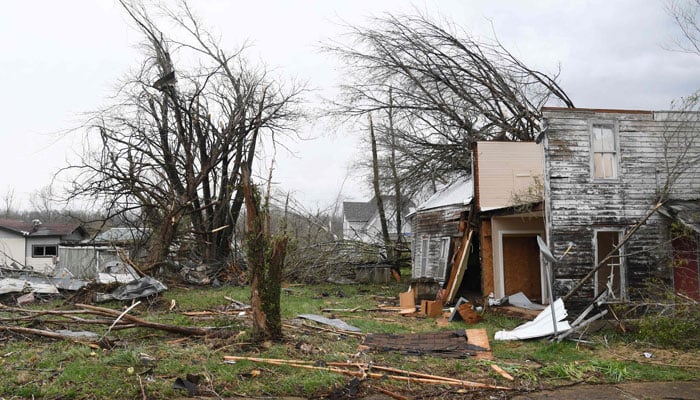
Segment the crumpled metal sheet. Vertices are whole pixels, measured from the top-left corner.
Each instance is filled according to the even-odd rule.
[[[167,289],[167,287],[161,282],[156,279],[149,276],[146,276],[132,281],[114,290],[110,295],[111,299],[122,300],[127,300],[145,297],[156,294]]]
[[[342,330],[354,332],[361,332],[361,329],[353,326],[346,323],[340,319],[330,319],[319,315],[311,314],[302,314],[297,316],[299,318],[311,320],[321,324],[328,325]]]
[[[59,293],[58,289],[52,284],[46,281],[42,281],[34,279],[2,278],[4,279],[0,279],[0,294],[29,292],[40,293],[49,293],[54,294]]]
[[[494,336],[494,340],[520,340],[550,336],[554,334],[554,324],[552,318],[552,309],[548,306],[532,321],[523,324],[509,331],[503,330],[496,332]],[[557,333],[561,333],[571,329],[570,324],[565,320],[568,314],[561,297],[554,302],[554,310],[557,323],[556,324]]]

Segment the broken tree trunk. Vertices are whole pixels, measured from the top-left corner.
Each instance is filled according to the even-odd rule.
[[[281,291],[282,274],[286,252],[287,238],[285,234],[272,238],[267,228],[268,214],[267,206],[261,209],[260,195],[257,189],[253,186],[248,169],[244,166],[242,170],[242,183],[246,209],[246,227],[247,231],[246,252],[251,272],[251,312],[253,323],[253,340],[257,342],[268,340],[278,340],[282,338],[282,326],[280,301]]]

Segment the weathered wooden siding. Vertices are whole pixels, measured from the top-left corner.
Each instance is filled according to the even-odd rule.
[[[453,238],[462,236],[459,230],[459,222],[466,210],[466,206],[455,206],[453,207],[445,207],[440,209],[417,212],[410,220],[413,232],[412,239],[412,278],[419,278],[427,277],[442,281],[444,277],[446,262],[451,259],[451,253]],[[424,268],[423,263],[424,257],[426,262]],[[445,243],[446,238],[450,240]],[[425,246],[423,240],[427,241]],[[427,252],[423,253],[427,247]]]
[[[580,279],[594,267],[594,229],[627,228],[641,219],[654,204],[667,179],[665,167],[667,161],[675,162],[686,151],[691,152],[684,157],[700,155],[700,132],[695,125],[677,121],[678,115],[657,114],[650,112],[607,112],[599,110],[566,110],[545,108],[543,112],[548,127],[545,136],[545,186],[547,235],[555,254],[562,254],[570,241],[576,246],[557,266],[555,287],[558,295],[564,295],[575,279]],[[657,214],[650,219],[624,248],[626,268],[627,294],[635,296],[635,289],[643,288],[648,278],[657,277],[670,280],[666,249],[659,247],[666,237],[669,223]],[[591,122],[614,122],[618,130],[619,146],[619,171],[617,180],[594,180],[591,173],[590,134],[589,127]],[[679,199],[696,199],[700,197],[700,166],[696,164],[685,165],[688,169],[681,180],[673,187],[669,197]],[[586,303],[593,295],[593,281],[590,281],[572,302]],[[689,143],[684,140],[695,137],[695,143]]]

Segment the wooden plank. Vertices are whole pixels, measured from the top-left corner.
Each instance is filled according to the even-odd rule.
[[[469,249],[471,248],[471,242],[473,231],[470,227],[465,233],[465,238],[460,249],[460,256],[455,260],[455,264],[452,269],[446,292],[447,294],[445,299],[443,299],[443,304],[448,304],[453,302],[462,280],[468,264]]]
[[[491,349],[486,329],[480,328],[482,329],[467,329],[465,330],[467,337],[467,343],[487,349],[489,351],[476,351],[476,355],[474,356],[476,359],[491,360],[494,358]]]
[[[496,372],[506,379],[512,381],[514,380],[513,376],[504,370],[499,366],[495,364],[491,364],[491,368]]]

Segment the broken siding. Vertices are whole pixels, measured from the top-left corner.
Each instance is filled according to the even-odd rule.
[[[679,124],[670,124],[654,119],[653,113],[619,113],[563,111],[543,111],[548,127],[545,138],[545,195],[547,199],[547,226],[555,254],[561,254],[570,240],[577,245],[556,268],[556,278],[562,295],[573,280],[582,278],[594,265],[594,230],[602,228],[615,228],[624,229],[641,219],[653,205],[658,193],[665,182],[664,161],[677,159],[684,146],[675,146],[664,156],[664,138],[669,136],[669,132],[677,129]],[[642,287],[647,278],[664,275],[658,244],[662,243],[668,222],[656,214],[635,235],[634,239],[624,246],[623,253],[635,255],[626,259],[626,278],[629,294],[634,287]],[[619,149],[618,159],[619,173],[616,179],[594,180],[591,174],[590,123],[595,122],[614,122],[618,133]],[[698,197],[700,174],[696,165],[690,168],[688,176],[677,185],[671,195],[675,198]],[[593,297],[593,280],[580,293],[581,298]],[[697,145],[690,150],[698,155]],[[694,132],[692,126],[685,134]]]
[[[410,220],[413,232],[412,243],[413,262],[412,273],[413,278],[429,277],[444,282],[447,263],[451,258],[450,253],[452,238],[461,236],[459,229],[460,219],[466,210],[463,206],[455,206],[435,210],[418,212]]]

